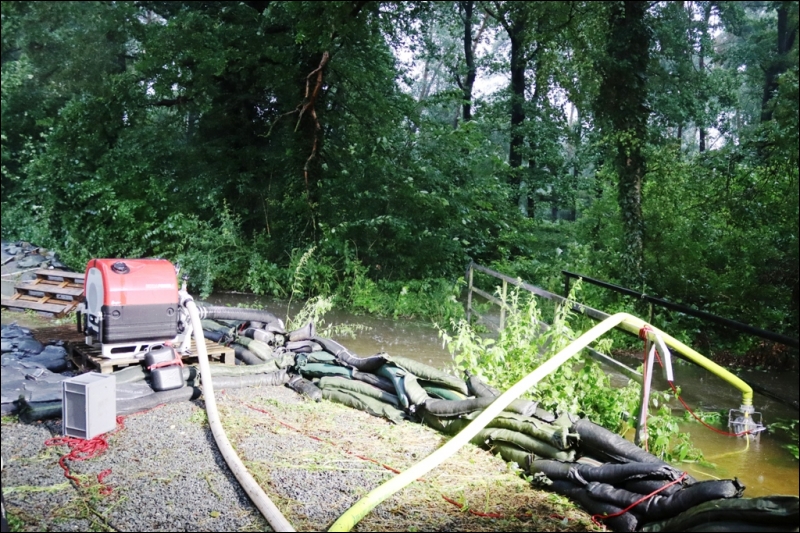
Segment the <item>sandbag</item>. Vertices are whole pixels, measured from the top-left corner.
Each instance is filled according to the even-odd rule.
[[[572,431],[580,434],[580,447],[596,457],[605,459],[609,462],[622,463],[634,462],[647,463],[653,463],[668,466],[668,464],[652,454],[638,447],[631,442],[616,434],[586,419],[579,419],[572,425]]]
[[[403,385],[402,379],[405,375],[405,371],[391,365],[385,364],[376,370],[376,374],[391,381],[395,389],[395,393],[398,398],[403,409],[408,409],[411,404]]]
[[[494,398],[469,398],[464,400],[454,401],[448,400],[430,399],[425,402],[424,409],[434,415],[446,417],[464,415],[478,411],[482,411],[494,401]]]
[[[215,388],[223,389],[224,388],[240,388],[252,386],[277,386],[285,384],[290,380],[285,368],[271,373],[262,373],[250,375],[224,376],[220,376],[214,377],[212,381]]]
[[[598,467],[580,464],[571,464],[548,460],[535,460],[530,466],[530,473],[542,472],[551,479],[568,479],[577,483],[598,482],[616,485],[625,481],[646,478],[672,481],[680,478],[681,472],[672,467],[649,463],[608,464]]]
[[[289,342],[305,341],[310,340],[316,335],[316,329],[313,321],[309,321],[306,325],[291,332],[287,334]]]
[[[537,403],[521,399],[516,399],[504,409],[524,416],[534,416],[542,420],[549,422],[555,420],[555,415],[545,410],[539,408]],[[469,393],[480,398],[495,398],[501,395],[501,391],[489,386],[476,376],[469,376],[466,382]]]
[[[798,497],[792,496],[770,496],[758,498],[740,498],[712,500],[697,505],[684,512],[666,520],[648,523],[642,527],[642,531],[651,532],[676,531],[710,531],[713,529],[690,529],[728,521],[738,523],[744,526],[752,526],[757,524],[763,527],[789,527],[796,531],[798,524]],[[734,531],[750,531],[754,529],[737,529]]]
[[[665,519],[686,511],[692,507],[708,501],[726,498],[739,498],[745,487],[735,480],[715,480],[698,482],[682,489],[670,496],[664,497],[658,494],[642,502],[631,510],[642,522],[646,522]],[[591,482],[585,486],[592,498],[626,508],[641,499],[641,495],[624,490],[605,483]]]
[[[399,356],[392,356],[386,355],[386,359],[398,367],[412,374],[418,378],[441,385],[441,386],[455,390],[466,396],[469,394],[466,383],[462,380],[458,378],[424,363],[418,362],[408,358]]]
[[[515,462],[521,469],[525,469],[529,458],[531,454],[528,452],[514,445],[502,443],[494,443],[491,449],[492,453],[499,453],[505,462]]]
[[[319,402],[322,398],[322,392],[315,384],[310,381],[299,376],[293,376],[285,385],[298,393],[314,401]]]
[[[324,377],[320,379],[318,386],[321,389],[331,388],[335,389],[354,392],[368,396],[389,404],[397,408],[401,408],[399,400],[395,394],[384,391],[367,383],[355,380],[351,380],[340,377]]]
[[[396,396],[396,390],[391,380],[371,373],[362,372],[356,369],[352,369],[352,379],[365,382],[382,390]]]
[[[403,411],[391,405],[358,393],[330,388],[322,389],[323,398],[332,401],[346,405],[350,407],[364,411],[372,415],[384,418],[396,424],[400,423],[408,417]]]
[[[553,426],[536,418],[524,416],[503,411],[486,426],[512,430],[520,432],[547,443],[560,450],[566,450],[574,447],[577,441],[577,435],[569,433],[565,428]],[[480,414],[476,412],[465,416],[465,418],[472,420]]]
[[[214,342],[220,343],[227,335],[224,331],[219,331],[203,330],[203,335],[206,340],[210,340]]]
[[[314,351],[306,355],[308,362],[315,363],[324,363],[331,364],[335,363],[336,359],[334,355],[324,351],[320,350],[318,351]]]
[[[271,359],[273,355],[273,350],[271,346],[263,342],[240,335],[236,337],[236,342],[243,345],[251,352],[264,361]]]
[[[623,482],[618,486],[621,488],[628,491],[643,495],[648,495],[660,489],[669,483],[669,481],[661,480],[636,479]],[[670,496],[684,487],[683,483],[671,485],[670,486],[658,493],[662,496]]]
[[[409,399],[410,403],[416,407],[423,406],[430,398],[423,388],[419,384],[416,377],[411,374],[406,374],[403,378],[403,387]]]
[[[219,331],[228,334],[232,334],[235,328],[229,327],[231,326],[221,324],[212,320],[204,319],[200,321],[204,331]]]
[[[229,346],[234,349],[236,359],[241,361],[248,365],[260,365],[265,363],[265,361],[258,357],[243,345],[237,343],[233,343]]]
[[[332,354],[343,364],[364,372],[374,372],[386,363],[386,358],[382,355],[378,354],[367,358],[361,358],[356,356],[337,342],[326,338],[316,336],[311,339],[320,344],[324,350]]]
[[[339,376],[352,379],[352,370],[346,367],[337,365],[318,363],[308,363],[297,370],[307,379],[320,378],[327,376]]]
[[[733,532],[752,533],[798,532],[798,525],[765,525],[749,522],[743,522],[723,521],[721,522],[708,523],[686,529],[687,532],[722,532],[729,533]]]
[[[242,335],[251,339],[258,340],[267,344],[271,345],[275,343],[276,337],[274,333],[253,327],[248,327],[242,334]]]
[[[555,480],[546,488],[567,497],[582,507],[584,510],[593,515],[610,516],[620,512],[625,508],[592,498],[588,492],[581,486],[570,481],[564,480]],[[604,519],[601,521],[614,531],[634,531],[638,524],[637,518],[629,511],[618,516]]]
[[[467,399],[467,396],[451,389],[439,386],[435,383],[426,380],[418,379],[418,383],[429,395],[438,399],[457,401]]]
[[[285,344],[285,348],[296,353],[301,354],[299,353],[308,354],[317,351],[322,351],[322,346],[315,342],[308,340],[302,340],[300,341],[291,341]]]
[[[547,443],[518,432],[506,429],[490,428],[485,428],[480,431],[472,441],[474,443],[485,442],[491,444],[497,441],[513,444],[523,449],[540,457],[545,457],[562,461],[574,461],[575,455],[575,450],[559,450]],[[448,425],[448,430],[453,430],[461,424],[456,423]],[[471,421],[465,420],[464,428]]]

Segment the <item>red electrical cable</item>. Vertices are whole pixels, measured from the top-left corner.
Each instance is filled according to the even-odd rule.
[[[679,478],[669,483],[647,495],[641,498],[621,511],[608,515],[601,515],[597,514],[591,516],[591,520],[595,525],[599,526],[602,524],[597,520],[604,520],[622,515],[641,503],[651,498],[660,492],[680,482],[687,477],[687,473],[685,471]]]
[[[83,461],[94,457],[104,452],[108,447],[107,438],[124,429],[124,421],[127,416],[116,416],[116,429],[88,440],[74,437],[54,437],[45,441],[45,446],[66,446],[70,447],[70,452],[60,457],[59,464],[64,471],[65,477],[75,482],[77,486],[82,486],[80,480],[71,474],[69,467],[65,461]],[[113,489],[109,486],[104,484],[104,478],[111,473],[111,469],[107,469],[100,472],[97,476],[98,483],[102,486],[99,493],[106,495],[110,494]],[[153,408],[136,413],[141,414],[164,406],[160,405]]]

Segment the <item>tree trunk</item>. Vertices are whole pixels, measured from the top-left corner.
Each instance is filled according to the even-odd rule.
[[[777,55],[767,66],[765,74],[765,82],[762,100],[761,123],[767,122],[772,119],[772,112],[770,101],[778,88],[778,77],[787,70],[791,63],[789,52],[793,46],[797,31],[797,26],[789,28],[789,10],[794,2],[781,1],[777,9]]]
[[[464,12],[464,45],[465,61],[467,69],[467,75],[462,88],[464,102],[462,107],[463,111],[463,118],[464,122],[470,121],[472,117],[471,107],[473,87],[476,79],[476,70],[474,56],[474,48],[472,35],[473,13],[473,0],[459,2]]]
[[[618,201],[621,211],[624,236],[623,264],[626,272],[626,281],[635,287],[643,287],[645,278],[643,261],[644,241],[644,226],[642,218],[642,183],[645,172],[645,160],[643,148],[646,139],[649,110],[646,106],[647,90],[646,74],[649,57],[650,31],[645,21],[648,3],[641,1],[612,2],[609,13],[610,34],[607,43],[607,55],[601,67],[602,76],[598,98],[596,102],[596,113],[605,137],[613,136],[615,145],[613,160],[618,179]]]
[[[525,120],[525,112],[524,108],[525,98],[525,61],[523,57],[524,53],[521,40],[521,31],[519,25],[513,25],[510,33],[511,47],[511,91],[512,89],[510,118],[511,128],[511,133],[509,155],[509,163],[512,175],[512,183],[519,191],[520,195],[518,205],[522,212],[527,215],[527,202],[528,188],[522,177],[522,148],[524,141],[524,134],[521,127]]]

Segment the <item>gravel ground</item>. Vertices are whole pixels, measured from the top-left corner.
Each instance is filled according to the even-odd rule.
[[[226,467],[207,426],[202,400],[168,405],[124,418],[124,426],[109,438],[109,449],[93,459],[70,463],[71,471],[83,481],[79,488],[67,480],[57,462],[66,447],[45,445],[45,440],[61,434],[60,419],[27,425],[5,417],[2,424],[3,488],[13,529],[31,531],[261,531],[270,529]],[[443,443],[443,437],[429,428],[410,422],[397,425],[331,402],[310,403],[286,387],[265,387],[223,391],[217,401],[226,431],[247,467],[297,530],[324,530],[362,496],[395,474],[355,455],[368,457],[401,470],[420,460]],[[583,531],[596,529],[582,512],[556,496],[534,490],[500,459],[473,446],[469,446],[423,479],[384,502],[359,524],[357,530],[461,530],[484,531],[564,530]],[[442,494],[481,512],[500,513],[504,518],[486,518],[467,513],[441,498]],[[111,468],[104,482],[114,490],[105,496],[96,474]]]

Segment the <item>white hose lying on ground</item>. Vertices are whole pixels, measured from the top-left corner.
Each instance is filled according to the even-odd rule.
[[[221,453],[229,467],[247,494],[274,530],[291,532],[296,531],[282,514],[247,470],[230,443],[221,424],[215,400],[207,351],[200,317],[196,306],[191,296],[181,291],[181,299],[190,316],[195,337],[198,358],[203,388],[203,393],[209,426]]]

